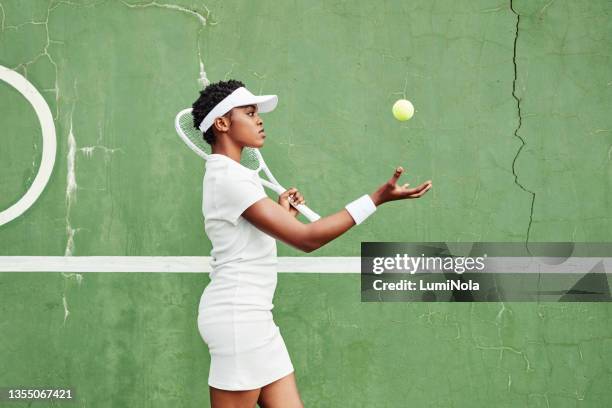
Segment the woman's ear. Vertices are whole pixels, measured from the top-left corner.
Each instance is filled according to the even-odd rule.
[[[230,122],[229,116],[231,115],[226,115],[219,117],[215,118],[214,123],[213,121],[213,126],[216,127],[217,131],[222,132],[227,132],[229,129],[231,121]]]

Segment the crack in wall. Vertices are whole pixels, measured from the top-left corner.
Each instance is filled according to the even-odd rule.
[[[2,11],[2,19],[0,22],[0,33],[5,31],[4,30],[5,26],[4,27],[6,14],[2,3],[0,3],[0,11]]]
[[[190,14],[198,18],[202,26],[206,26],[207,22],[207,19],[210,14],[210,10],[206,6],[202,6],[206,9],[207,14],[208,15],[204,16],[197,11],[173,4],[161,3],[154,2],[146,3],[137,3],[139,4],[128,3],[122,0],[123,4],[130,8],[144,8],[151,7],[171,9],[174,10]]]
[[[33,153],[31,165],[30,169],[30,173],[27,178],[25,182],[26,188],[30,188],[34,179],[38,172],[37,160],[42,154],[42,152],[39,152],[38,145],[35,141],[33,144]]]
[[[67,158],[66,193],[65,192],[66,214],[65,218],[67,238],[64,256],[74,256],[75,239],[76,234],[82,228],[73,228],[70,217],[73,204],[77,202],[77,191],[79,187],[76,178],[76,164],[77,152],[83,152],[86,157],[91,157],[96,149],[100,149],[104,151],[105,155],[105,161],[108,161],[108,156],[116,151],[124,151],[119,148],[111,148],[101,145],[78,147],[74,133],[73,126],[74,103],[73,105],[69,120],[69,129],[67,141],[68,147]],[[66,295],[67,286],[70,279],[75,279],[79,286],[84,278],[81,273],[62,273],[64,280],[64,288],[62,296],[62,301],[64,308],[64,326],[70,313],[68,302]],[[77,91],[76,81],[74,87],[76,95]],[[101,133],[98,142],[102,139]]]
[[[536,370],[532,367],[526,351],[522,351],[510,346],[504,345],[500,330],[500,318],[506,309],[505,305],[502,310],[496,316],[495,323],[498,327],[498,336],[500,341],[500,345],[492,345],[482,344],[477,341],[472,334],[471,339],[477,349],[486,350],[495,350],[499,352],[499,361],[501,362],[504,357],[504,352],[508,351],[521,356],[525,363],[525,372],[532,372]],[[469,312],[470,322],[474,320],[474,311],[476,303],[471,302],[470,310]],[[512,381],[509,379],[508,388]],[[510,309],[507,309],[511,313]]]
[[[66,321],[70,313],[67,299],[66,294],[67,285],[69,280],[72,279],[76,280],[77,284],[80,285],[83,279],[83,275],[79,273],[69,273],[61,272],[62,276],[64,279],[64,284],[62,298],[62,302],[64,310],[64,315],[63,324],[65,327]]]
[[[202,87],[206,87],[210,82],[205,71],[200,44],[200,34],[207,25],[213,26],[219,23],[215,21],[210,21],[211,17],[210,18],[211,11],[204,5],[201,6],[206,10],[206,15],[201,14],[199,11],[174,4],[152,2],[135,4],[121,0],[122,3],[129,8],[151,8],[149,7],[168,9],[188,14],[197,18],[200,23],[200,28],[196,35],[196,44],[198,59],[199,77],[198,82]]]
[[[519,34],[520,14],[515,11],[513,7],[513,0],[510,0],[510,10],[517,16],[516,20],[515,33],[513,47],[513,58],[512,58],[514,69],[514,75],[512,89],[512,97],[516,100],[518,115],[518,124],[514,131],[514,136],[518,138],[522,143],[515,156],[512,163],[512,172],[515,178],[514,182],[523,190],[532,196],[529,220],[526,235],[525,244],[528,251],[529,251],[528,245],[530,232],[533,219],[534,205],[536,196],[534,192],[526,188],[518,181],[518,177],[515,166],[518,156],[526,144],[525,140],[518,134],[522,126],[521,99],[516,95],[517,69],[516,57],[517,55],[517,43]]]
[[[12,29],[17,30],[23,26],[28,25],[40,25],[44,26],[46,35],[46,41],[43,48],[43,51],[30,60],[19,64],[10,68],[16,71],[20,68],[23,68],[23,74],[25,78],[28,78],[28,66],[35,63],[42,57],[47,57],[54,68],[54,77],[55,79],[53,88],[45,88],[44,91],[48,91],[53,93],[55,97],[55,110],[54,121],[57,121],[59,116],[59,96],[58,65],[49,52],[49,46],[52,44],[63,44],[62,42],[53,40],[50,38],[49,31],[49,18],[52,11],[59,6],[62,2],[58,3],[53,6],[51,6],[53,2],[50,2],[47,11],[45,21],[27,21],[14,26],[5,26],[5,10],[0,3],[0,7],[2,11],[1,31],[8,29]]]

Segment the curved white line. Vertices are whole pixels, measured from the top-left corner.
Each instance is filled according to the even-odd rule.
[[[0,212],[0,226],[4,225],[24,213],[38,198],[44,189],[50,178],[55,161],[56,153],[56,133],[52,115],[48,105],[42,96],[34,86],[24,77],[18,73],[10,69],[0,65],[0,79],[12,86],[24,96],[30,103],[34,109],[40,122],[43,139],[43,147],[41,164],[34,180],[27,192],[14,204],[8,208]]]

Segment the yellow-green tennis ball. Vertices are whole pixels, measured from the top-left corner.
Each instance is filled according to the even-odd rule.
[[[400,99],[395,102],[392,109],[393,114],[396,119],[400,121],[404,121],[408,120],[413,116],[414,112],[414,107],[410,101],[404,99]]]

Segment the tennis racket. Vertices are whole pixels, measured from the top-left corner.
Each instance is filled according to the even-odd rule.
[[[193,126],[192,108],[186,108],[178,113],[175,119],[175,127],[178,134],[181,138],[193,151],[206,160],[208,159],[208,155],[211,154],[210,145],[203,140],[202,132]],[[269,180],[261,178],[262,185],[274,191],[279,195],[287,190],[280,184],[273,175],[266,164],[258,148],[244,147],[243,149],[240,163],[244,166],[259,173],[263,170]],[[290,201],[290,204],[306,217],[309,221],[313,222],[321,218],[318,214],[313,211],[303,204],[295,204]]]

